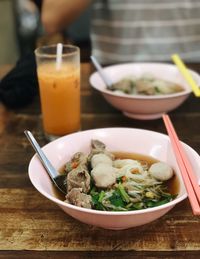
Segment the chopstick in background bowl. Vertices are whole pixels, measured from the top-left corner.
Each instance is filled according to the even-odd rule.
[[[179,55],[177,54],[173,54],[171,58],[172,58],[173,61],[179,70],[180,72],[188,83],[192,89],[193,92],[196,97],[200,97],[200,91],[199,87],[193,78],[191,74],[184,63],[181,59]]]
[[[163,120],[168,133],[177,162],[184,182],[187,192],[188,196],[193,212],[194,215],[200,215],[200,187],[198,184],[197,178],[193,171],[193,169],[190,162],[178,137],[171,121],[168,115],[164,114],[163,116]]]

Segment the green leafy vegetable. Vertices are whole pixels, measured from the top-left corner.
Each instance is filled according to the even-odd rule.
[[[100,196],[98,192],[95,193],[94,191],[92,194],[90,193],[92,198],[92,202],[95,209],[98,210],[104,210],[105,212],[106,209],[100,201],[99,203],[99,200]]]
[[[110,203],[115,206],[118,207],[125,207],[125,203],[124,200],[123,200],[121,195],[119,191],[117,190],[115,190],[112,195],[109,199]]]
[[[131,202],[130,201],[130,198],[126,191],[125,190],[122,184],[120,182],[118,185],[118,188],[120,192],[122,199],[127,203]]]

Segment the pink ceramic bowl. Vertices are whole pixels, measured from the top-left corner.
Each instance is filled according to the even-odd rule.
[[[68,161],[74,153],[80,151],[85,152],[89,152],[91,139],[98,139],[106,144],[108,150],[113,151],[122,151],[142,154],[150,156],[166,162],[173,167],[178,177],[180,184],[180,188],[178,196],[172,201],[164,205],[157,207],[135,211],[123,212],[109,212],[87,209],[68,204],[55,197],[52,186],[52,182],[38,159],[36,154],[34,155],[30,162],[28,171],[31,182],[38,191],[47,198],[59,206],[66,213],[78,220],[85,223],[108,229],[118,230],[121,229],[125,229],[146,224],[157,219],[165,214],[177,204],[187,197],[186,191],[175,158],[173,154],[168,136],[163,134],[151,131],[131,128],[104,128],[102,129],[97,129],[84,131],[68,135],[60,138],[43,147],[43,149],[47,156],[54,166],[54,167],[58,169],[62,167],[66,161]],[[185,144],[183,144],[185,150],[191,162],[195,172],[198,172],[198,180],[200,177],[200,157],[192,148]]]
[[[93,73],[90,78],[90,82],[93,88],[100,92],[109,103],[114,107],[122,111],[125,116],[136,119],[147,120],[161,118],[163,113],[166,113],[175,109],[181,105],[189,96],[191,92],[191,87],[187,83],[175,65],[164,63],[129,63],[125,64],[122,64],[105,67],[104,71],[113,83],[117,82],[123,78],[129,76],[140,77],[145,74],[150,74],[157,78],[176,83],[184,88],[184,91],[178,93],[165,95],[148,96],[142,95],[130,95],[122,93],[107,90],[105,85],[98,72]],[[200,84],[200,76],[195,72],[190,70],[192,76],[199,86]]]

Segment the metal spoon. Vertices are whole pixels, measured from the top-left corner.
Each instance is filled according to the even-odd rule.
[[[42,150],[31,132],[27,130],[24,131],[24,132],[27,138],[36,152],[42,164],[46,170],[49,175],[51,179],[55,185],[62,193],[66,194],[66,186],[64,185],[64,181],[66,177],[65,175],[61,175],[52,165]]]
[[[99,72],[100,76],[104,82],[107,88],[107,89],[112,90],[113,90],[112,82],[111,81],[107,76],[105,72],[104,72],[102,67],[98,61],[94,56],[89,57],[91,58],[93,64],[97,70]]]

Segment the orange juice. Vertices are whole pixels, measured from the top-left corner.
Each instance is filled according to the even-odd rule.
[[[47,134],[52,135],[58,136],[63,135],[77,131],[80,129],[80,69],[67,63],[62,65],[60,69],[56,70],[54,62],[47,64],[41,64],[37,70],[39,83],[40,93],[41,106],[43,118],[43,125],[44,129]]]

